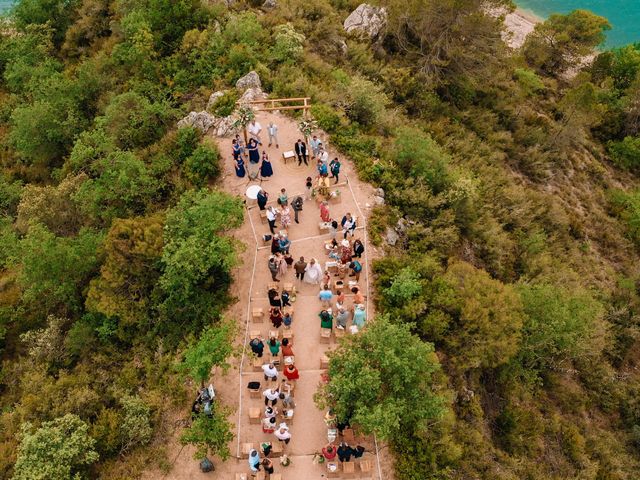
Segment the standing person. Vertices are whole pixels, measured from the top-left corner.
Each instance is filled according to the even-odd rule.
[[[359,305],[355,306],[353,317],[353,325],[357,325],[358,329],[362,329],[364,327],[366,319],[366,313],[364,305]]]
[[[249,465],[252,473],[256,473],[260,470],[261,460],[258,451],[254,449],[253,448],[250,452],[248,460]]]
[[[268,131],[269,145],[267,146],[271,147],[273,142],[274,144],[275,142],[276,148],[279,148],[278,135],[278,126],[272,121],[270,121],[268,126],[267,133]]]
[[[272,477],[270,477],[274,472],[274,465],[271,459],[265,457],[262,461],[262,466],[266,474],[266,480],[268,480]]]
[[[329,155],[327,151],[325,150],[324,146],[321,142],[319,145],[319,158],[322,163],[328,168],[328,166],[329,160],[328,162]]]
[[[307,177],[305,184],[305,192],[306,200],[310,200],[312,198],[313,194],[313,182],[311,177]]]
[[[352,259],[352,252],[350,244],[348,240],[344,239],[341,243],[341,248],[340,259],[341,263],[346,264],[350,263]]]
[[[291,220],[290,209],[288,205],[283,205],[281,208],[280,213],[280,217],[281,225],[284,230],[288,229],[291,223]]]
[[[279,266],[278,264],[275,256],[270,256],[268,263],[268,267],[272,277],[272,281],[279,282],[277,275],[279,271]]]
[[[312,258],[305,268],[304,282],[312,284],[317,284],[321,281],[323,273],[321,266],[317,262],[315,258]]]
[[[279,235],[275,234],[272,238],[271,247],[271,255],[275,255],[280,252]]]
[[[322,303],[323,308],[329,308],[331,305],[331,301],[333,297],[332,291],[329,289],[329,285],[325,284],[320,292],[319,291],[318,297],[319,299]]]
[[[259,207],[260,210],[265,210],[266,205],[268,201],[268,193],[262,189],[258,192],[257,197],[257,203]]]
[[[296,224],[299,224],[299,212],[302,211],[303,204],[303,200],[301,196],[296,196],[293,200],[291,204],[291,206],[294,212],[294,220]]]
[[[323,201],[320,205],[320,216],[322,221],[326,223],[330,221],[331,219],[327,201]]]
[[[332,160],[330,164],[331,178],[335,178],[335,183],[337,184],[339,180],[339,176],[341,165],[337,157]]]
[[[257,142],[257,141],[253,138],[249,140],[247,151],[248,149],[249,159],[250,163],[254,164],[258,164],[260,161],[260,155]]]
[[[234,160],[238,160],[236,159],[241,158],[244,150],[240,143],[237,139],[233,139],[232,142],[232,152]]]
[[[260,134],[262,130],[262,128],[261,124],[254,119],[250,122],[250,123],[248,127],[248,131],[251,137],[260,145],[262,145],[262,140],[261,142]]]
[[[317,159],[319,155],[319,148],[321,144],[321,142],[316,135],[313,135],[311,142],[310,140],[310,145],[312,152],[312,159]]]
[[[346,215],[342,218],[341,225],[343,229],[344,236],[345,240],[349,232],[353,238],[356,227],[356,220],[352,217],[350,213],[346,213]]]
[[[260,173],[262,177],[267,178],[273,175],[273,170],[271,162],[270,162],[267,154],[266,151],[263,151],[262,156],[262,163],[260,169]]]
[[[287,423],[281,423],[279,427],[275,432],[275,436],[279,439],[278,440],[286,444],[290,443],[291,435],[289,431],[289,427],[285,424]]]
[[[320,159],[317,162],[317,167],[318,175],[322,177],[324,177],[328,175],[328,173],[327,164],[323,163]]]
[[[307,152],[306,143],[304,142],[300,139],[298,139],[294,146],[294,150],[298,158],[298,166],[300,166],[304,160],[305,165],[308,165],[307,156]]]
[[[301,256],[299,260],[294,264],[294,268],[296,276],[301,282],[304,278],[307,265],[303,256]]]
[[[278,372],[276,368],[273,363],[263,364],[262,367],[265,381],[271,380],[272,381],[277,381],[278,376]],[[279,348],[279,344],[278,342],[278,346]]]
[[[288,204],[288,196],[284,187],[283,189],[282,187],[281,192],[277,200],[277,203],[282,206]]]
[[[269,206],[266,211],[266,215],[271,234],[275,236],[275,224],[277,216],[277,212],[273,206]]]
[[[351,276],[355,276],[355,281],[359,281],[361,270],[362,272],[362,266],[358,260],[355,260],[349,264],[349,266],[352,271],[353,272],[349,275]]]
[[[241,178],[245,177],[246,173],[246,171],[244,165],[244,160],[240,157],[242,156],[238,156],[235,160],[235,172],[237,176]]]
[[[289,254],[289,250],[291,245],[291,242],[286,235],[282,235],[280,236],[279,245],[280,253],[284,254]],[[285,259],[285,263],[288,267],[289,263],[286,261],[286,257]]]
[[[276,256],[276,258],[278,266],[279,273],[281,278],[285,277],[287,272],[288,266],[283,256],[279,253]],[[284,296],[284,292],[283,292],[283,298]],[[284,300],[283,302],[283,307],[284,305]]]
[[[358,258],[361,258],[363,253],[364,253],[364,246],[361,240],[357,238],[354,242],[353,247],[354,256]]]
[[[276,405],[278,399],[280,394],[279,390],[279,386],[275,388],[269,388],[263,391],[263,395],[265,398],[265,406],[267,406],[270,401],[272,407]]]
[[[329,232],[331,240],[335,241],[336,239],[338,229],[338,225],[337,221],[333,220],[331,223],[329,230]]]

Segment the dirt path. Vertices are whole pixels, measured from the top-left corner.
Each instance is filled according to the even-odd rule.
[[[275,472],[285,480],[308,480],[327,477],[326,466],[312,463],[314,453],[319,451],[327,442],[327,427],[323,420],[324,413],[316,408],[313,397],[321,380],[321,360],[326,352],[337,344],[334,336],[328,344],[320,342],[318,286],[297,282],[291,267],[279,284],[293,283],[298,290],[292,327],[295,362],[301,374],[295,388],[295,407],[294,421],[290,423],[292,440],[283,450],[292,460],[290,467],[282,467],[274,454]],[[248,462],[241,452],[246,443],[277,442],[273,434],[262,433],[261,425],[249,423],[249,408],[264,410],[263,398],[251,398],[246,386],[249,381],[262,381],[261,389],[266,388],[261,372],[245,351],[227,376],[214,375],[213,382],[220,402],[235,409],[229,420],[236,426],[236,436],[230,447],[234,458],[224,462],[213,460],[217,468],[214,473],[202,474],[190,448],[171,447],[169,457],[174,462],[171,472],[165,476],[157,472],[148,472],[144,478],[189,479],[235,479],[237,473],[249,473]],[[237,319],[241,330],[239,341],[246,346],[252,332],[260,332],[265,339],[273,328],[268,318],[267,286],[271,279],[267,266],[270,249],[262,240],[262,235],[269,233],[268,225],[261,222],[259,209],[249,201],[245,222],[233,235],[248,246],[243,255],[243,264],[234,274],[233,293],[240,299],[227,314]],[[267,147],[266,132],[261,136],[273,166],[274,175],[262,183],[274,204],[281,188],[285,186],[290,199],[300,193],[303,197],[306,176],[316,177],[315,164],[298,166],[296,161],[282,162],[282,151],[291,150],[299,135],[296,122],[286,117],[271,113],[261,113],[256,117],[265,130],[270,120],[279,125],[280,149]],[[347,211],[358,217],[356,237],[366,242],[360,286],[369,293],[370,258],[376,253],[366,240],[363,217],[367,217],[373,204],[373,187],[359,181],[351,163],[340,156],[342,165],[339,185],[340,202],[330,204],[331,215],[339,221]],[[328,259],[324,245],[329,235],[319,231],[320,218],[316,200],[305,200],[299,224],[293,223],[289,229],[292,257],[317,258],[323,266]],[[225,191],[243,197],[248,186],[254,183],[236,176],[231,157],[231,139],[221,139],[218,143],[225,160],[222,184]],[[389,455],[378,455],[374,438],[358,439],[367,450],[362,460],[369,460],[373,466],[372,475],[357,478],[393,479]],[[265,319],[259,324],[251,318],[252,308],[261,307],[265,312]],[[373,306],[367,294],[367,317],[372,318]],[[352,301],[347,297],[346,306],[351,307]],[[330,159],[335,156],[329,144]],[[326,140],[326,135],[320,132],[319,137]]]

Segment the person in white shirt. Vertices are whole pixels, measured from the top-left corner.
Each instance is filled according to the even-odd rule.
[[[310,141],[310,145],[312,150],[312,158],[315,159],[318,157],[319,153],[319,148],[321,144],[321,142],[317,137],[315,134]]]
[[[267,131],[268,131],[269,143],[269,147],[271,147],[272,143],[275,143],[277,149],[278,147],[279,149],[279,144],[277,135],[278,133],[278,127],[274,122],[270,122]]]
[[[277,416],[278,412],[278,410],[277,409],[273,407],[267,406],[265,409],[265,410],[264,414],[266,418],[273,418]]]
[[[267,406],[271,401],[271,407],[275,406],[279,397],[280,391],[279,393],[279,388],[275,387],[277,388],[270,388],[263,391],[263,395],[265,398],[265,406]]]
[[[248,131],[251,137],[255,139],[261,146],[262,144],[260,137],[260,133],[262,130],[261,124],[254,119],[255,120],[252,120],[248,127]]]
[[[328,153],[324,148],[323,144],[321,142],[319,145],[319,158],[322,162],[324,165],[328,167],[329,158],[329,154]]]
[[[278,440],[287,444],[289,443],[291,438],[291,434],[289,430],[289,427],[285,424],[287,423],[281,423],[274,433]]]
[[[277,212],[273,206],[268,206],[270,207],[267,207],[266,215],[271,233],[272,235],[275,234],[275,224],[277,216]]]
[[[264,374],[265,381],[270,380],[272,381],[276,381],[278,376],[278,372],[274,364],[270,363],[268,364],[264,364],[262,367]]]

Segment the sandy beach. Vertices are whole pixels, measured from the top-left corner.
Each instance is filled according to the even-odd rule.
[[[526,36],[533,31],[536,24],[543,20],[530,11],[521,9],[517,9],[513,12],[506,14],[504,22],[506,29],[503,33],[503,38],[510,47],[515,49],[521,47],[524,43]]]

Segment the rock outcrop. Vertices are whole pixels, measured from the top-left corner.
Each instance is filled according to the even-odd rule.
[[[219,99],[223,97],[225,95],[226,91],[217,91],[213,93],[210,95],[206,108],[207,111],[212,111],[215,107]]]
[[[236,88],[244,93],[248,89],[252,88],[256,88],[261,89],[261,83],[259,75],[254,71],[252,71],[247,74],[239,79],[236,83]]]
[[[193,127],[198,129],[204,133],[206,133],[211,127],[215,125],[217,118],[213,115],[205,111],[198,112],[192,111],[187,116],[180,120],[177,124],[178,128]]]
[[[276,8],[277,6],[277,1],[275,0],[265,0],[263,4],[262,3],[262,8],[266,10],[270,10]]]
[[[246,104],[252,101],[264,99],[268,96],[262,91],[262,89],[258,87],[253,87],[247,89],[240,98],[238,102],[241,105]]]
[[[346,32],[360,34],[368,36],[372,40],[378,37],[380,33],[385,27],[387,23],[387,10],[383,7],[378,7],[367,4],[360,4],[347,18],[344,22],[343,26]]]

